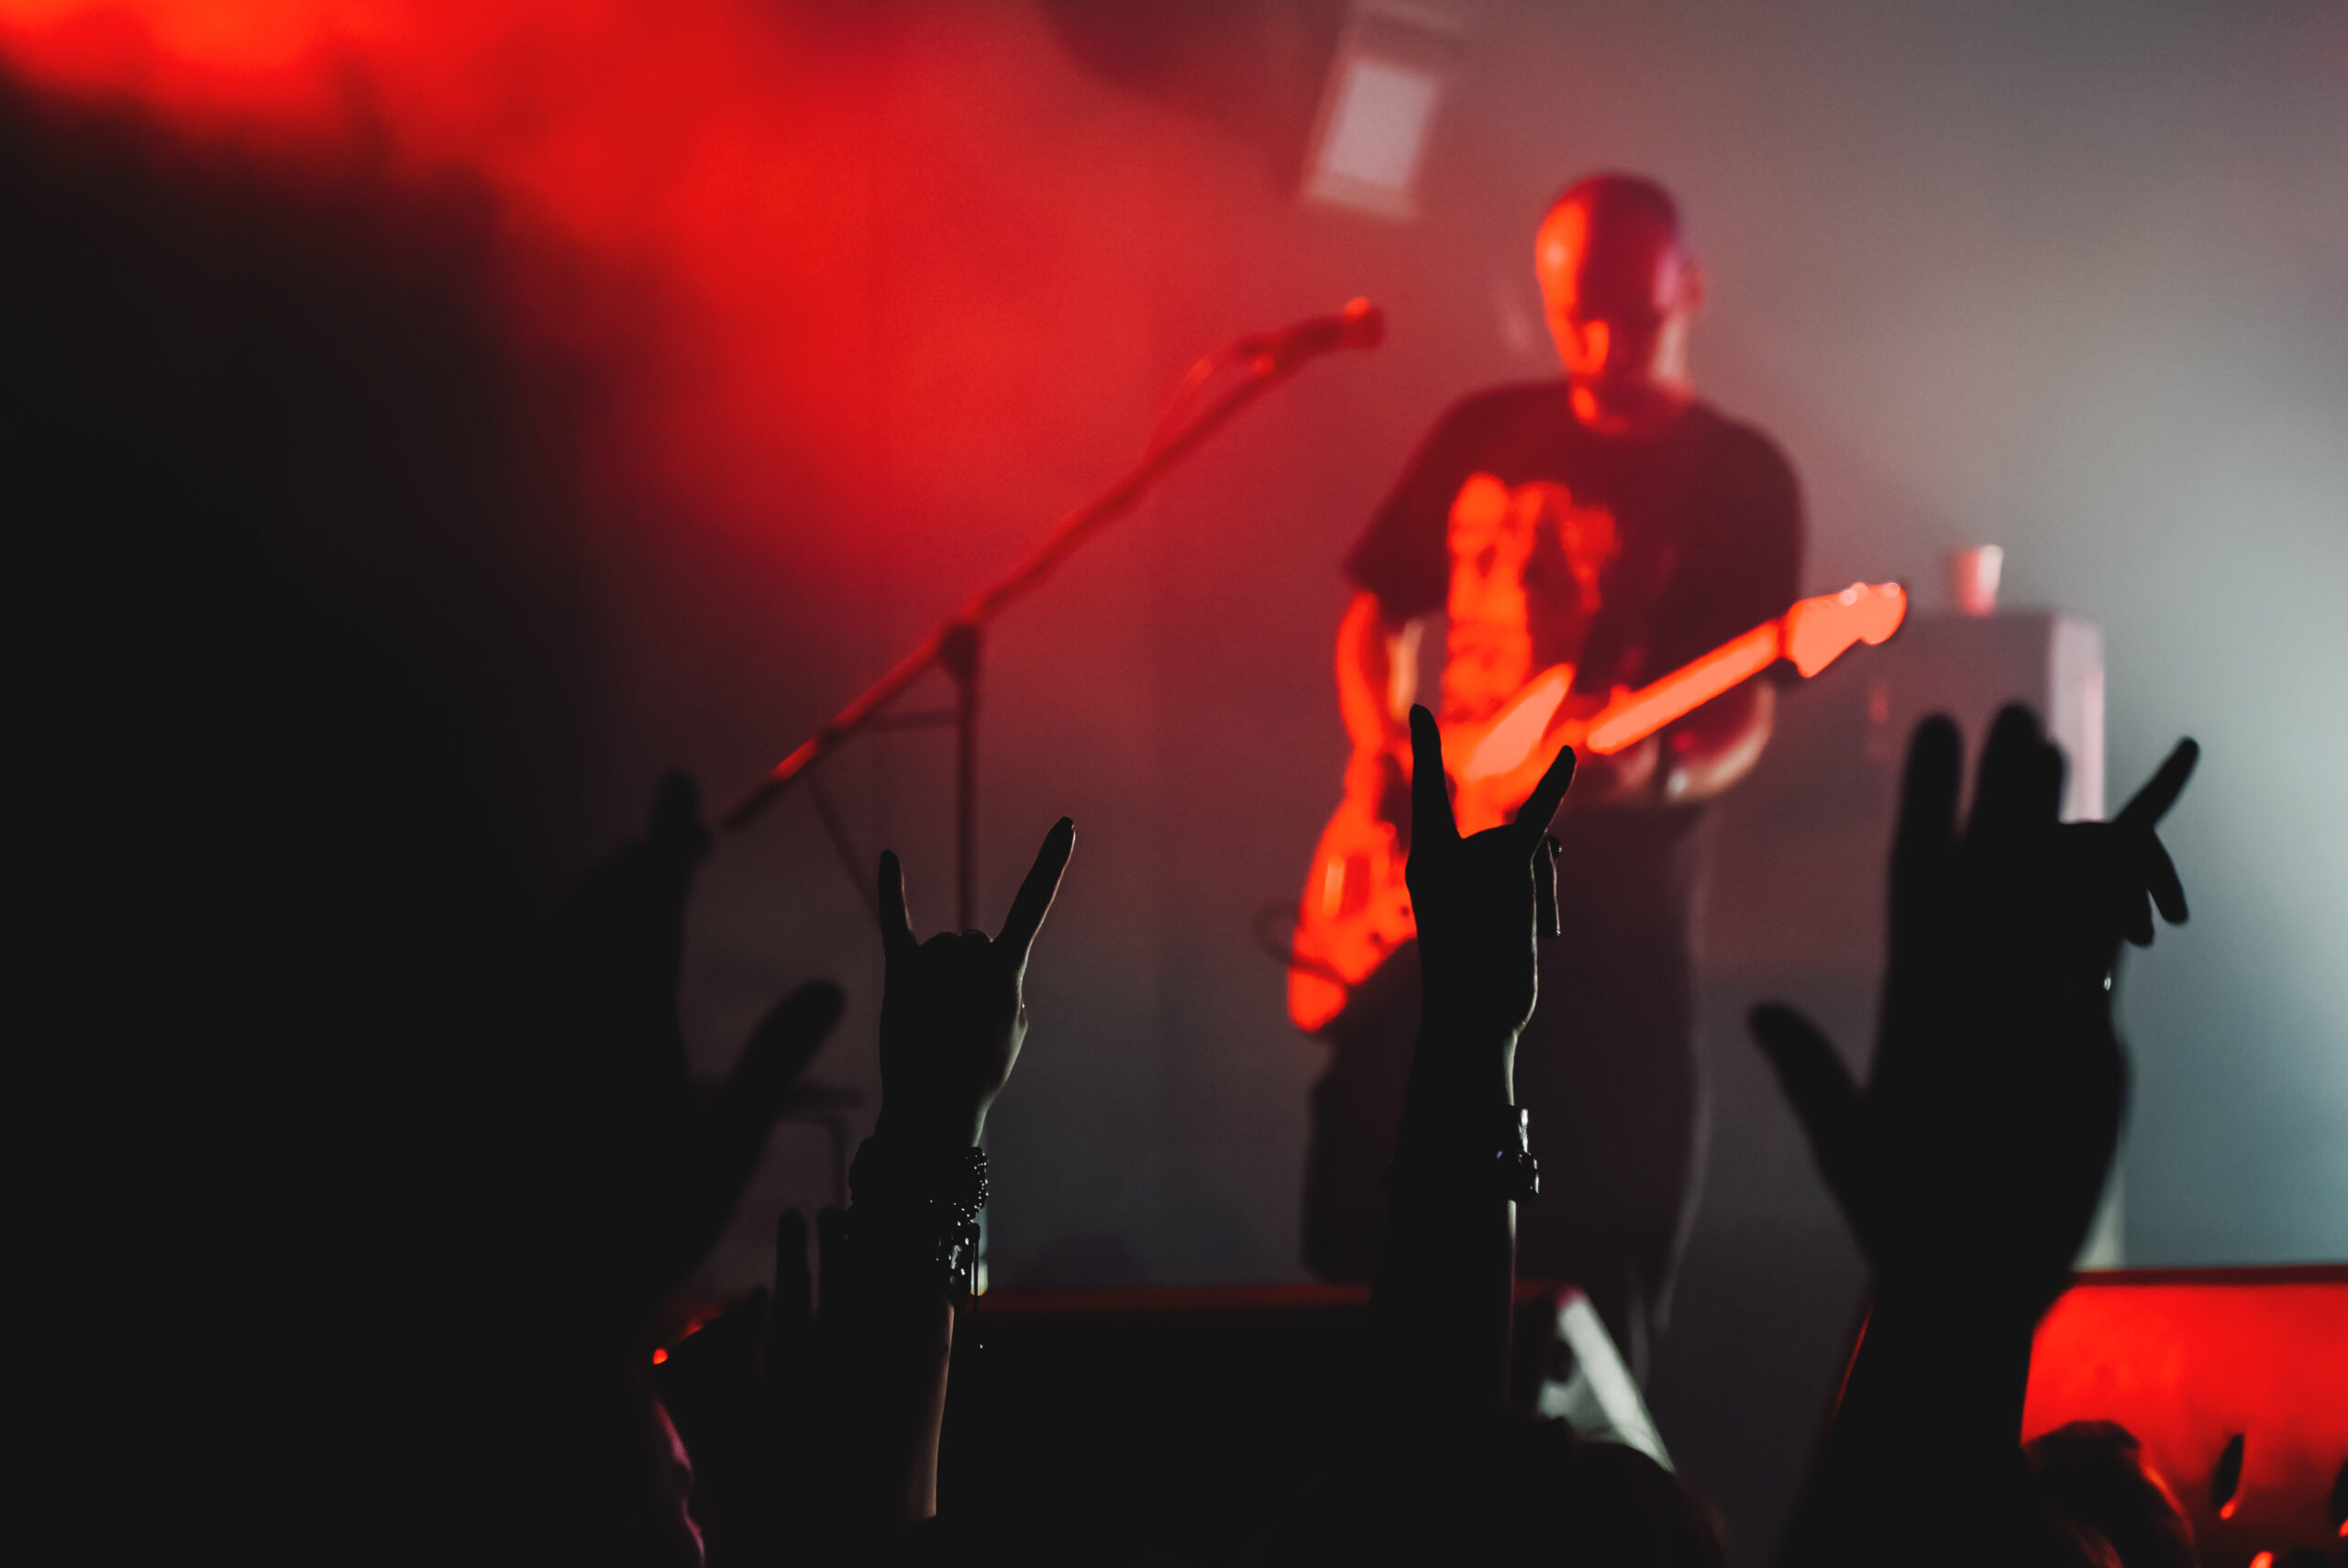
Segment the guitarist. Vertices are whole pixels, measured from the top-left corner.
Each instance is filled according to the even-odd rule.
[[[1446,615],[1439,713],[1445,724],[1487,720],[1542,670],[1571,665],[1570,710],[1584,712],[1782,612],[1797,594],[1802,549],[1801,503],[1790,465],[1768,438],[1695,399],[1687,376],[1687,335],[1702,300],[1702,274],[1684,247],[1675,201],[1654,181],[1610,172],[1580,180],[1558,197],[1536,233],[1535,271],[1565,377],[1469,396],[1444,415],[1345,564],[1358,591],[1339,630],[1336,664],[1342,712],[1355,749],[1348,781],[1407,830],[1407,714],[1416,694],[1418,637],[1425,617]],[[1543,1192],[1519,1209],[1520,1275],[1572,1281],[1587,1290],[1642,1374],[1650,1328],[1660,1327],[1700,1159],[1700,1103],[1693,1036],[1692,953],[1702,803],[1751,770],[1769,734],[1775,689],[1757,679],[1739,686],[1667,730],[1612,756],[1584,756],[1556,823],[1564,940],[1544,944],[1539,1004],[1515,1059],[1515,1103],[1528,1109]],[[1418,1015],[1416,954],[1406,948],[1379,968],[1327,1031],[1336,1051],[1315,1091],[1307,1196],[1307,1263],[1325,1279],[1368,1279],[1384,1214],[1383,1165],[1392,1151]]]

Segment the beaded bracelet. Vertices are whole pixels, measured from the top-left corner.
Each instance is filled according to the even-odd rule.
[[[1436,1198],[1498,1198],[1521,1201],[1539,1195],[1538,1164],[1529,1151],[1529,1112],[1512,1106],[1502,1108],[1487,1135],[1409,1136],[1386,1170],[1389,1193]]]
[[[951,1152],[936,1159],[909,1159],[899,1150],[878,1140],[868,1140],[859,1149],[850,1171],[852,1206],[847,1217],[852,1239],[886,1248],[892,1261],[958,1301],[969,1295],[979,1250],[978,1215],[989,1198],[987,1155],[981,1147]]]

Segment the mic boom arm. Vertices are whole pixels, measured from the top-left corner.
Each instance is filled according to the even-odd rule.
[[[1180,429],[1151,446],[1138,462],[1101,495],[1065,516],[1037,547],[1005,575],[983,590],[780,762],[725,813],[721,822],[728,831],[745,830],[811,767],[875,721],[885,708],[934,668],[942,668],[957,681],[958,924],[965,930],[973,924],[975,812],[975,694],[980,637],[986,623],[1041,581],[1101,527],[1125,511],[1155,482],[1257,397],[1287,379],[1310,354],[1339,347],[1374,345],[1382,337],[1383,315],[1367,300],[1356,299],[1341,314],[1240,342],[1248,361],[1248,373]]]

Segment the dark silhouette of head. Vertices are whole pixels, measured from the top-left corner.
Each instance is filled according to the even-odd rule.
[[[2090,1529],[2109,1542],[2125,1568],[2195,1568],[2199,1562],[2191,1525],[2165,1480],[2144,1461],[2138,1441],[2123,1427],[2108,1421],[2077,1421],[2045,1433],[2026,1446],[2046,1507],[2059,1517]]]
[[[1478,1430],[1391,1430],[1369,1439],[1345,1469],[1345,1482],[1322,1499],[1310,1532],[1279,1542],[1279,1560],[1341,1562],[1567,1562],[1620,1568],[1723,1568],[1728,1559],[1713,1511],[1678,1476],[1644,1453],[1621,1444],[1585,1441],[1561,1421],[1510,1418]]]

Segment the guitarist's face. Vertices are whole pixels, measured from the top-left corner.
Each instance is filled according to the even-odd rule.
[[[1549,326],[1581,413],[1586,400],[1601,413],[1636,415],[1640,403],[1672,394],[1684,383],[1685,329],[1701,298],[1699,274],[1664,223],[1641,214],[1612,215],[1596,222],[1588,204],[1574,201],[1552,211],[1536,238],[1536,269]]]

